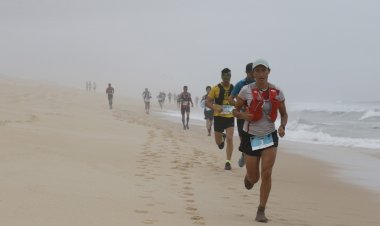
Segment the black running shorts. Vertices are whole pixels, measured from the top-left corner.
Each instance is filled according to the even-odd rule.
[[[181,106],[181,114],[185,114],[185,112],[188,113],[190,112],[190,106]]]
[[[237,123],[238,133],[241,138],[242,136],[243,128],[245,120],[243,119],[237,119]]]
[[[278,147],[278,139],[277,130],[273,132],[272,133],[272,134],[274,145],[261,149],[256,150],[254,151],[252,150],[251,141],[251,137],[254,137],[254,135],[252,135],[244,131],[242,131],[242,137],[240,145],[239,150],[247,155],[252,156],[261,156],[261,152],[266,149],[273,147]]]
[[[217,132],[224,132],[225,129],[232,127],[234,127],[234,124],[235,118],[233,117],[228,118],[219,116],[214,116],[214,131]]]
[[[214,115],[213,117],[213,111],[212,110],[208,111],[204,110],[204,114],[205,118],[204,116],[205,120],[210,119],[208,120],[213,120]]]

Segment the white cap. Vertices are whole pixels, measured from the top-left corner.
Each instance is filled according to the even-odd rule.
[[[266,60],[262,59],[257,59],[257,60],[253,62],[252,69],[252,70],[256,67],[260,65],[262,65],[268,68],[269,70],[269,67],[270,69],[269,64]]]

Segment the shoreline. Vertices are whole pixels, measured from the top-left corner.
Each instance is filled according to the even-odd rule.
[[[375,168],[372,166],[378,166],[377,162],[380,157],[380,153],[376,154],[376,150],[372,149],[351,147],[337,146],[333,145],[319,144],[289,140],[284,139],[280,139],[280,149],[282,144],[286,145],[285,151],[288,153],[300,155],[304,157],[323,162],[334,168],[333,175],[338,179],[350,184],[361,187],[380,196],[380,167]],[[164,120],[180,125],[180,111],[173,105],[163,110],[156,109],[155,113]],[[199,119],[197,117],[196,122],[192,121],[190,112],[190,124],[197,127],[202,128],[202,126]],[[238,137],[238,135],[235,122],[235,130],[234,137]],[[178,116],[173,116],[173,111],[178,111]],[[178,123],[175,123],[174,118],[178,119]],[[234,152],[238,151],[235,144]],[[170,110],[169,114],[167,114],[166,110]],[[308,148],[303,150],[303,146]],[[371,153],[375,156],[370,157]],[[295,150],[294,150],[290,147],[295,147]],[[360,170],[355,170],[360,168]]]
[[[195,225],[254,225],[254,214],[258,205],[259,183],[250,191],[245,190],[243,183],[245,171],[236,164],[241,153],[234,149],[232,161],[232,169],[229,173],[224,170],[225,152],[218,150],[212,136],[208,137],[205,127],[192,125],[189,130],[183,131],[180,123],[165,121],[155,112],[145,116],[143,102],[135,101],[116,95],[113,111],[108,109],[106,95],[27,82],[21,84],[10,81],[11,86],[0,78],[0,102],[2,106],[0,113],[2,144],[0,163],[0,207],[3,225]],[[278,155],[273,174],[273,185],[267,208],[267,216],[271,225],[379,225],[380,219],[376,211],[380,208],[379,195],[357,186],[339,180],[333,173],[335,169],[330,164],[287,151],[311,149],[309,145],[280,142]],[[234,145],[238,145],[238,137],[234,137]],[[157,107],[153,106],[152,110],[157,111]]]

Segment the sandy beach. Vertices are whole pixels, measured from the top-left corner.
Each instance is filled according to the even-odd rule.
[[[217,148],[212,137],[207,137],[205,127],[193,126],[187,131],[182,130],[180,122],[175,123],[160,118],[158,106],[153,101],[151,114],[146,116],[142,102],[115,95],[113,110],[109,110],[106,96],[101,86],[98,93],[22,80],[0,77],[0,225],[191,225],[207,225],[216,226],[227,225],[242,226],[263,224],[254,221],[259,199],[259,183],[250,191],[245,190],[243,183],[245,169],[238,167],[237,161],[241,153],[237,151],[238,137],[234,142],[232,171],[224,171],[225,153]],[[266,212],[269,219],[268,225],[366,225],[380,225],[380,198],[378,193],[344,182],[333,175],[334,166],[297,154],[291,154],[287,150],[307,149],[312,151],[320,146],[280,141],[273,177],[272,188]]]

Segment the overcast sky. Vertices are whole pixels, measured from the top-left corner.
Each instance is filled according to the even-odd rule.
[[[232,82],[235,83],[245,77],[245,65],[259,58],[268,59],[272,69],[269,80],[284,90],[287,101],[375,101],[380,101],[378,87],[380,83],[380,1],[374,0],[217,0],[116,0],[0,0],[0,75],[48,80],[67,85],[84,88],[86,79],[97,82],[99,89],[105,89],[108,82],[112,83],[117,93],[139,96],[145,87],[150,88],[155,95],[160,90],[180,93],[183,85],[188,85],[193,96],[201,96],[206,85],[216,85],[220,80],[220,71],[226,67],[232,69]]]

